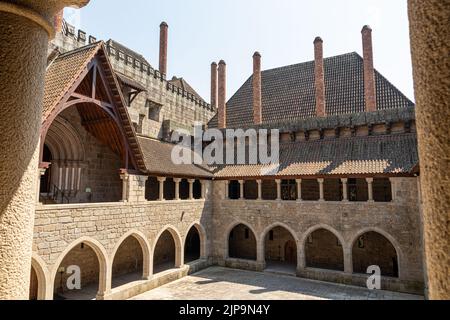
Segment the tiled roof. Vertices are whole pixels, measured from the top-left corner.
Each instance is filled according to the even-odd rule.
[[[205,168],[207,167],[191,164],[184,164],[178,165],[173,162],[171,157],[173,148],[176,145],[149,138],[138,137],[139,145],[140,143],[144,156],[144,160],[148,173],[153,174],[160,174],[164,176],[195,177],[206,177],[204,178],[212,177],[211,172]]]
[[[188,92],[192,94],[200,100],[204,102],[206,101],[189,85],[184,78],[180,78],[174,77],[168,82],[178,87],[183,89]]]
[[[281,143],[280,148],[280,165],[243,165],[223,166],[213,169],[216,178],[258,177],[265,176],[285,177],[339,175],[357,175],[368,174],[372,175],[383,174],[410,174],[418,163],[417,140],[415,133],[397,134],[378,136],[355,137],[325,140]]]
[[[314,72],[314,61],[268,70],[262,72],[262,89],[263,123],[281,122],[315,117],[315,95]],[[356,52],[324,59],[326,98],[326,111],[329,116],[333,115],[359,113],[365,111],[363,60]],[[253,123],[252,98],[252,77],[250,77],[227,103],[227,127],[232,128],[241,127]],[[378,110],[414,107],[414,104],[377,71],[375,75],[376,81],[377,106]],[[217,127],[217,115],[210,122],[209,127]]]
[[[83,71],[94,55],[97,53],[101,43],[95,43],[67,53],[60,55],[48,66],[45,77],[45,84],[43,106],[43,120],[45,120],[49,114],[66,93]]]

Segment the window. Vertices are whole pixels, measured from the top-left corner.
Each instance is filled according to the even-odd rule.
[[[281,186],[281,192],[282,200],[296,200],[297,198],[297,188],[296,181],[294,180],[283,180]]]
[[[146,104],[146,108],[147,106],[149,110],[148,113],[148,118],[154,121],[160,122],[160,113],[162,106],[162,105],[157,103],[150,100],[147,100]]]

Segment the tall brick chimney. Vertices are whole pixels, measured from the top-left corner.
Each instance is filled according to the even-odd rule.
[[[226,127],[226,65],[225,61],[221,60],[219,63],[218,72],[218,125],[219,129],[225,129]]]
[[[372,36],[372,29],[367,25],[362,28],[363,55],[364,61],[364,77],[365,99],[365,112],[373,112],[377,110],[376,95],[376,89],[374,67],[373,57]]]
[[[322,117],[326,116],[325,86],[324,69],[323,46],[323,41],[320,37],[316,37],[314,41],[315,68],[315,87],[316,109],[316,114],[318,117]]]
[[[62,31],[63,15],[64,11],[62,10],[58,12],[54,17],[53,23],[54,27],[56,33],[58,33]]]
[[[261,81],[262,83],[261,76],[261,56],[259,52],[255,52],[253,56],[253,108],[254,124],[258,125],[262,123],[262,94]]]
[[[166,22],[162,22],[160,26],[160,47],[159,66],[159,70],[162,74],[167,75],[167,69],[168,37],[168,25]]]
[[[218,108],[217,107],[218,93],[218,72],[217,67],[218,67],[216,62],[213,62],[211,65],[211,107],[214,109]]]

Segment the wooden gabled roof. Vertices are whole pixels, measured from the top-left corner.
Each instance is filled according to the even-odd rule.
[[[125,102],[117,79],[106,53],[104,42],[97,42],[59,56],[48,66],[45,79],[45,84],[42,119],[41,143],[44,143],[47,131],[56,116],[69,106],[76,106],[86,129],[104,143],[110,146],[113,151],[121,153],[127,164],[130,159],[138,171],[146,171],[143,155],[126,108]],[[101,108],[94,107],[93,103],[101,107]]]

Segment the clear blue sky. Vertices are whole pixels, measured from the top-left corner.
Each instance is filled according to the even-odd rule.
[[[212,61],[226,60],[228,68],[228,99],[252,73],[252,55],[257,49],[262,55],[263,69],[266,69],[313,60],[313,39],[319,35],[324,39],[325,57],[355,51],[362,54],[361,31],[363,25],[369,24],[373,30],[375,67],[405,94],[413,100],[413,88],[406,0],[201,0],[127,0],[92,0],[88,6],[80,10],[66,9],[65,15],[68,20],[99,39],[107,40],[111,38],[144,55],[154,68],[158,68],[159,40],[159,25],[162,20],[169,24],[169,48],[168,77],[183,76],[208,102],[210,97],[210,65]]]

